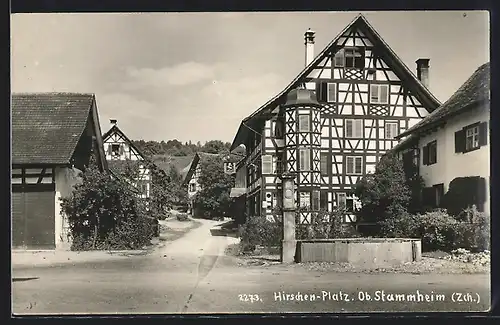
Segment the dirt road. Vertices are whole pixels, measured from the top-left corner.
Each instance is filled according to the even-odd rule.
[[[234,257],[222,255],[226,246],[235,242],[235,238],[212,235],[211,229],[221,222],[203,221],[201,226],[148,255],[106,260],[98,260],[73,264],[43,265],[32,268],[13,268],[14,277],[22,281],[13,281],[13,312],[20,314],[69,314],[80,313],[105,314],[128,313],[222,313],[267,312],[330,312],[379,311],[453,311],[486,310],[489,306],[489,275],[352,274],[312,271],[280,265],[265,267],[242,267]],[[419,294],[427,295],[432,301],[411,301],[388,301],[388,293],[396,293],[400,299],[419,299]],[[455,293],[471,294],[462,295],[464,302],[456,301],[459,295]]]

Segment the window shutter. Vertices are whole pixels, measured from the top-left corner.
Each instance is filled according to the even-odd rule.
[[[328,91],[328,102],[335,102],[336,100],[336,84],[332,83],[328,83],[327,85]]]
[[[123,155],[124,151],[124,146],[122,145],[120,145],[119,150],[120,155]]]
[[[364,120],[355,120],[354,123],[354,136],[358,138],[360,138],[362,137],[363,121]]]
[[[380,85],[379,87],[380,91],[380,95],[379,102],[384,104],[388,103],[388,86],[386,85]]]
[[[479,146],[482,146],[487,145],[488,141],[488,123],[486,122],[482,122],[479,126]]]
[[[373,103],[377,103],[379,102],[378,89],[378,85],[374,84],[373,83],[370,87],[370,102]]]
[[[346,162],[346,170],[348,174],[352,174],[354,169],[354,158],[352,157],[347,157]]]
[[[423,147],[423,165],[428,165],[429,161],[429,146],[427,145]]]
[[[455,133],[455,153],[463,153],[465,150],[465,132],[464,130],[460,130],[456,132]]]
[[[317,85],[317,100],[320,102],[326,102],[327,100],[328,84],[325,82],[321,82],[320,80]]]
[[[112,145],[110,144],[108,144],[108,154],[111,155],[112,153]]]
[[[353,137],[353,120],[345,120],[345,136],[348,137]]]
[[[355,173],[357,174],[361,174],[362,172],[362,167],[363,163],[362,161],[362,157],[356,157],[355,160]]]

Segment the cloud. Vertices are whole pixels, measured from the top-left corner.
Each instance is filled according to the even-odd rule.
[[[161,68],[162,69],[140,68],[130,67],[126,69],[126,74],[128,79],[123,85],[128,89],[138,89],[151,87],[180,86],[184,86],[198,83],[207,80],[213,79],[220,64],[209,65],[195,62],[186,62],[174,66]]]

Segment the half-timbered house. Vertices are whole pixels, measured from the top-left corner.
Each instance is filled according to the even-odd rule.
[[[195,211],[193,202],[196,195],[202,188],[198,180],[201,173],[201,168],[202,162],[213,157],[219,157],[219,154],[214,154],[202,152],[197,152],[194,156],[191,162],[186,169],[188,169],[184,179],[184,185],[187,186],[188,194],[188,205],[191,215],[195,216]]]
[[[49,249],[70,248],[69,225],[60,205],[60,199],[71,194],[74,185],[81,181],[80,173],[87,167],[93,155],[101,171],[107,170],[95,96],[91,94],[61,93],[20,93],[12,95],[12,249]]]
[[[139,198],[147,199],[150,198],[152,180],[149,160],[133,143],[117,125],[117,119],[110,119],[111,127],[103,136],[104,146],[106,158],[110,167],[110,170],[116,173],[123,172],[123,168],[126,163],[137,163],[136,178],[129,180],[131,184],[135,186],[138,191]]]
[[[308,30],[305,34],[305,67],[287,87],[242,121],[231,146],[231,151],[244,144],[246,151],[246,161],[239,168],[246,168],[247,188],[246,194],[247,212],[250,216],[264,215],[273,220],[273,207],[280,205],[282,193],[280,175],[284,172],[295,174],[295,198],[298,205],[309,207],[309,211],[330,210],[335,206],[344,205],[353,210],[357,204],[352,191],[355,184],[364,175],[373,171],[381,156],[398,143],[396,136],[415,125],[430,112],[436,109],[440,104],[429,90],[429,59],[417,59],[417,76],[407,67],[369,23],[363,15],[359,15],[326,46],[318,55],[314,56],[314,31]],[[301,215],[300,223],[310,223],[310,212]],[[354,221],[354,214],[346,216],[345,222]]]
[[[485,63],[477,69],[459,89],[441,106],[417,124],[396,136],[404,139],[393,150],[403,161],[407,162],[406,166],[416,165],[416,172],[423,178],[425,185],[422,195],[422,205],[430,207],[440,207],[442,198],[448,190],[452,181],[461,178],[467,178],[471,181],[469,190],[478,190],[471,193],[479,210],[490,214],[489,194],[490,174],[490,148],[489,144],[490,102],[490,63]]]

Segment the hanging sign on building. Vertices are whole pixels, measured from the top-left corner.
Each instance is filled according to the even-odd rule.
[[[224,162],[224,172],[227,174],[234,174],[236,172],[235,163],[233,162]]]

